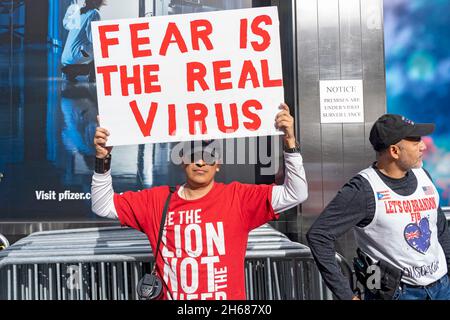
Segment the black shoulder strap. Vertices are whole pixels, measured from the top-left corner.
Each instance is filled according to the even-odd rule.
[[[160,224],[158,239],[156,249],[154,256],[155,260],[155,265],[158,256],[161,239],[165,223],[166,216],[171,197],[173,193],[174,193],[176,188],[173,186],[169,186],[169,194],[166,200],[163,211]]]

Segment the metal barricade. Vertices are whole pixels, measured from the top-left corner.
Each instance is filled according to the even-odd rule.
[[[148,240],[144,234],[129,228],[113,227],[100,228],[78,229],[34,233],[20,240],[5,250],[0,251],[0,299],[18,300],[137,300],[136,285],[143,274],[151,271],[154,260]],[[245,264],[246,291],[248,300],[273,299],[332,299],[332,295],[323,282],[312,257],[310,250],[307,246],[291,241],[284,235],[267,224],[252,231],[249,236]],[[337,257],[344,271],[351,279],[351,269],[342,257]]]

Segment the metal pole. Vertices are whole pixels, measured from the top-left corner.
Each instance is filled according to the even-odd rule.
[[[13,267],[13,300],[17,300],[17,292],[16,288],[17,280],[17,267],[15,264]]]
[[[51,264],[49,267],[49,299],[52,300],[53,300],[53,268]]]
[[[281,297],[280,286],[278,274],[276,262],[274,260],[273,263],[274,277],[275,283],[275,287],[278,301],[279,300],[281,300]]]
[[[124,288],[125,300],[128,300],[128,278],[127,267],[127,263],[125,262],[123,262],[123,266],[124,282]]]
[[[39,300],[39,292],[38,275],[38,265],[36,264],[33,265],[34,271],[34,286],[35,300]]]
[[[112,274],[113,282],[112,288],[113,294],[113,300],[117,300],[117,272],[116,265],[114,262],[112,266],[113,270],[113,276]]]
[[[248,262],[249,270],[248,274],[249,278],[249,299],[252,300],[254,299],[254,295],[253,280],[253,265],[251,261]]]
[[[12,296],[12,284],[11,273],[11,269],[8,265],[7,270],[7,294],[8,300],[11,300]]]
[[[83,274],[82,263],[79,263],[78,266],[79,272],[78,283],[79,287],[77,291],[78,291],[80,296],[79,298],[80,300],[84,300],[83,280],[84,279]]]
[[[105,300],[107,299],[106,296],[105,277],[105,265],[102,261],[101,266],[101,294],[102,292],[101,300]]]
[[[270,259],[269,256],[266,260],[267,274],[266,272],[267,279],[266,286],[267,284],[268,294],[268,300],[273,300],[272,284],[271,267]]]
[[[60,265],[58,262],[56,265],[56,281],[57,299],[58,301],[61,300],[61,282]]]
[[[97,294],[97,290],[96,279],[96,275],[95,277],[96,271],[94,265],[95,264],[91,264],[91,298],[92,300],[96,300],[98,299]]]

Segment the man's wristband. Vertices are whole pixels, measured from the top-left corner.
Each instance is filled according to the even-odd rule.
[[[101,174],[103,174],[110,170],[111,162],[111,154],[109,154],[104,158],[95,158],[95,172]]]
[[[300,147],[298,143],[296,143],[295,147],[291,148],[288,148],[284,147],[284,152],[289,153],[300,153]]]

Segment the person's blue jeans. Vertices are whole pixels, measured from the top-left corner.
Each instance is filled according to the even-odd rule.
[[[404,284],[401,285],[394,294],[392,299],[395,300],[450,300],[450,283],[448,275],[445,275],[437,281],[432,285],[428,287],[415,287]],[[373,300],[378,298],[369,292],[366,292],[365,296],[365,300]]]
[[[450,282],[447,274],[440,279],[433,285],[429,287],[414,287],[403,284],[397,291],[394,295],[393,299],[396,300],[450,300]]]

